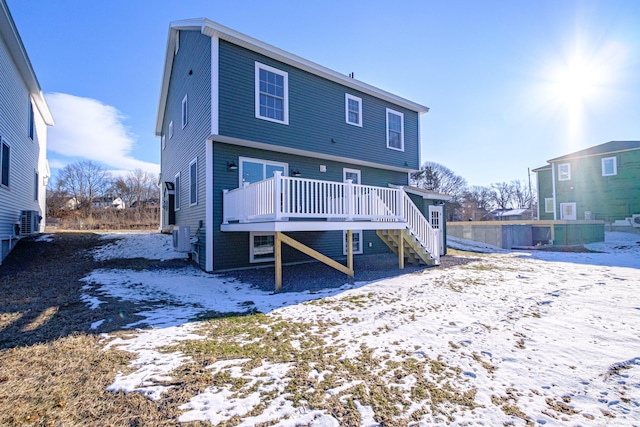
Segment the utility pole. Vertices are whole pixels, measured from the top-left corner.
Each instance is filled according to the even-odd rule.
[[[532,220],[534,217],[534,216],[532,208],[532,196],[531,183],[530,168],[528,168],[528,176],[529,194],[529,198],[530,202],[529,203],[529,207],[531,218]]]

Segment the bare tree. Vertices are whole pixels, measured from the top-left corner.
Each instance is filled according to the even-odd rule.
[[[140,208],[145,206],[158,200],[159,196],[159,189],[157,183],[158,179],[157,175],[149,173],[140,169],[135,169],[127,174],[125,177],[120,177],[115,180],[114,185],[115,190],[123,200],[128,207],[135,207]]]
[[[86,160],[67,165],[59,171],[58,178],[58,186],[60,190],[65,192],[73,201],[76,209],[80,209],[85,211],[91,216],[93,198],[103,196],[111,185],[111,177],[110,173],[100,165],[92,161],[86,161]]]
[[[491,184],[493,192],[493,200],[499,209],[504,210],[512,209],[513,207],[512,203],[513,199],[513,189],[510,184],[505,182],[497,183]]]
[[[434,162],[425,162],[418,172],[412,173],[411,178],[414,185],[421,188],[440,193],[449,194],[455,198],[462,196],[466,185],[466,181],[463,177],[456,175],[453,171],[442,165]]]

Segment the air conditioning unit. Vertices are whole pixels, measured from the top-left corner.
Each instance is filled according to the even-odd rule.
[[[186,226],[181,226],[173,229],[172,237],[174,249],[179,252],[190,252],[191,247],[190,236],[190,227]]]
[[[640,214],[633,214],[631,218],[631,224],[633,227],[640,228]]]
[[[39,228],[41,217],[37,211],[30,210],[21,211],[20,220],[20,228],[19,235],[24,236],[31,235],[39,232]]]

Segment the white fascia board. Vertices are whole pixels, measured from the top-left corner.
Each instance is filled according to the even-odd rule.
[[[253,141],[235,138],[221,135],[211,135],[209,138],[212,142],[221,143],[276,152],[296,155],[351,164],[406,173],[409,172],[416,172],[416,170],[404,167],[398,167],[346,157],[338,156],[316,152],[276,145]]]
[[[54,122],[53,118],[30,61],[17,29],[6,4],[4,0],[1,0],[0,5],[2,12],[0,15],[0,34],[5,41],[10,54],[18,69],[32,98],[37,109],[45,122],[49,126],[53,126]]]
[[[413,194],[421,197],[424,199],[433,200],[437,200],[450,201],[453,197],[453,196],[445,194],[427,191],[423,191],[418,189],[415,189],[409,186],[399,186],[390,184],[389,186],[392,188],[401,188],[407,193]]]
[[[316,75],[358,91],[369,94],[420,114],[427,113],[429,108],[347,76],[261,41],[205,18],[199,18],[171,22],[170,26],[160,99],[158,117],[156,124],[156,136],[160,136],[162,125],[162,118],[168,87],[168,79],[171,70],[173,50],[175,43],[175,33],[180,30],[200,30],[203,34],[221,39]]]

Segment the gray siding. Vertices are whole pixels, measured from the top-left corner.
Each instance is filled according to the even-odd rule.
[[[28,117],[30,98],[29,92],[23,79],[10,55],[4,40],[0,36],[0,137],[10,145],[10,174],[8,187],[0,185],[0,240],[5,239],[14,234],[14,224],[18,222],[21,210],[36,210],[42,215],[44,211],[34,196],[35,171],[39,169],[39,158],[44,159],[44,152],[41,152],[40,141],[46,142],[46,127],[37,109],[33,112],[37,124],[33,141],[28,135]],[[0,262],[7,252],[7,244],[0,255]],[[44,207],[44,192],[40,191],[40,201]]]
[[[220,65],[219,90],[220,109],[219,114],[219,129],[221,135],[295,148],[398,167],[419,169],[418,113],[381,100],[271,59],[221,40],[219,58]],[[255,118],[255,65],[256,61],[287,72],[289,81],[289,124],[285,125]],[[386,145],[386,107],[404,113],[404,152],[388,149]],[[363,99],[363,127],[358,127],[345,123],[345,92]]]
[[[265,263],[250,264],[249,259],[249,232],[220,232],[222,220],[222,191],[226,189],[230,190],[238,187],[239,171],[227,171],[227,163],[232,161],[238,164],[239,157],[248,157],[288,163],[290,169],[299,169],[303,178],[342,182],[343,178],[343,167],[361,170],[362,184],[386,187],[389,183],[406,186],[408,178],[406,173],[397,172],[343,163],[249,148],[214,142],[213,150],[214,166],[214,230],[213,234],[214,246],[214,270],[220,270],[260,265]],[[342,258],[342,231],[323,232],[289,233],[290,236],[330,257]],[[389,249],[378,238],[373,231],[365,231],[363,238],[363,254],[380,253],[388,253]],[[311,259],[305,255],[284,245],[283,250],[283,258],[285,262],[291,262]],[[327,172],[320,172],[320,165],[327,166]],[[367,246],[370,241],[372,246]]]
[[[180,173],[182,185],[175,190],[180,192],[180,210],[176,211],[176,225],[191,226],[191,235],[200,237],[199,242],[203,242],[198,249],[201,261],[205,259],[204,235],[206,170],[206,141],[211,132],[211,38],[203,35],[198,31],[181,31],[179,52],[174,57],[163,123],[163,133],[165,137],[166,147],[161,150],[161,161],[162,181],[174,181],[175,174]],[[196,157],[198,161],[198,203],[190,207],[189,198],[189,165]],[[188,124],[182,129],[182,101],[186,94],[188,98]],[[173,137],[169,139],[169,124],[173,120]],[[168,216],[165,211],[165,222]],[[204,226],[199,227],[201,220]]]

